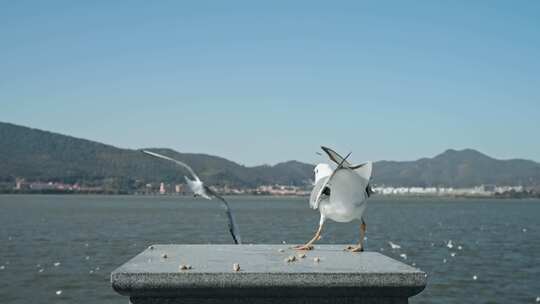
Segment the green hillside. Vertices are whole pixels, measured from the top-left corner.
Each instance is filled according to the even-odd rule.
[[[171,163],[149,157],[137,150],[123,149],[100,143],[35,129],[0,122],[0,180],[10,181],[20,176],[28,180],[59,181],[70,183],[97,183],[112,179],[115,183],[131,184],[137,182],[142,183],[163,181],[168,182],[184,182],[183,176],[188,173]],[[282,184],[301,185],[308,182],[312,171],[311,165],[292,162],[269,166],[247,167],[219,157],[202,154],[181,153],[168,149],[150,149],[190,164],[203,180],[210,184],[228,185],[239,187],[251,187],[263,184]]]
[[[104,185],[110,189],[134,189],[143,184],[160,182],[183,183],[185,172],[179,167],[166,161],[151,158],[137,150],[123,149],[101,143],[45,131],[0,122],[0,183],[12,185],[18,176],[30,181],[54,181],[92,185]],[[505,185],[540,185],[540,164],[532,161],[519,159],[505,160],[498,160],[471,149],[460,150],[449,150],[432,158],[424,158],[414,161],[382,161],[374,163],[373,184],[392,186],[436,186],[467,187],[484,184]],[[294,161],[290,161],[271,166],[246,167],[220,157],[202,154],[182,153],[169,149],[156,149],[151,150],[167,155],[190,164],[203,180],[212,185],[226,185],[234,187],[254,187],[265,184],[308,185],[312,176],[313,165]],[[355,156],[359,157],[360,152],[355,152]]]
[[[375,166],[374,183],[380,184],[406,186],[436,186],[469,187],[483,184],[504,185],[540,185],[540,164],[532,161],[519,159],[503,160],[498,160],[471,149],[467,149],[459,151],[450,149],[432,158],[424,158],[414,161],[403,162],[387,161],[377,162]]]

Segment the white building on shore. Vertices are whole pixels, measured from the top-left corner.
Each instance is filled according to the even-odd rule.
[[[400,195],[423,196],[493,196],[493,195],[511,191],[520,192],[524,191],[524,186],[499,186],[481,185],[468,188],[438,187],[406,187],[378,186],[372,188],[376,193],[384,195]]]

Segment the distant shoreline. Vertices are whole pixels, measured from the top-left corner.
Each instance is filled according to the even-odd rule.
[[[104,193],[82,192],[70,192],[66,191],[50,192],[0,192],[0,196],[25,196],[23,195],[33,196],[37,195],[52,196],[119,196],[150,197],[155,198],[159,197],[166,198],[191,198],[191,195],[178,195],[156,194],[117,193]],[[538,196],[518,196],[514,197],[501,195],[485,196],[447,195],[449,196],[440,195],[383,195],[379,194],[372,197],[374,200],[383,199],[399,200],[404,199],[468,199],[493,199],[500,200],[513,199],[528,200],[526,199],[535,200],[540,199]],[[291,198],[306,199],[310,196],[302,195],[282,195],[260,194],[221,194],[225,197],[247,197],[274,198]]]

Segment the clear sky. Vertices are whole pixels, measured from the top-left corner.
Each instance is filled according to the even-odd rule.
[[[200,152],[222,156],[246,165],[252,165],[290,160],[315,161],[320,144],[328,145],[343,153],[352,152],[351,160],[410,160],[435,155],[449,148],[473,148],[498,158],[525,158],[540,161],[540,1],[309,1],[0,1],[0,120],[90,139],[126,148],[169,147],[182,152]]]

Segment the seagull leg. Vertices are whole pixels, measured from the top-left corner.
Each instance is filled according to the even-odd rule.
[[[360,240],[358,245],[356,246],[348,246],[345,250],[352,252],[363,252],[364,250],[363,246],[363,242],[365,235],[365,231],[366,233],[367,226],[365,222],[362,217],[362,222],[360,226]]]
[[[315,235],[310,241],[303,245],[299,245],[294,247],[294,249],[301,250],[311,250],[313,249],[313,245],[312,244],[316,241],[320,239],[321,234],[323,225],[321,224],[320,224],[318,229],[315,234]]]

